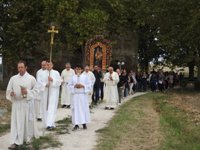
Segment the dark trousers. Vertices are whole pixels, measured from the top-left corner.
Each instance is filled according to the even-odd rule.
[[[124,91],[123,94],[124,92],[124,97],[128,96],[128,91],[129,91],[128,87],[125,87]]]
[[[119,103],[121,103],[121,100],[123,96],[123,87],[118,87],[118,91],[119,99]]]
[[[156,85],[156,81],[151,81],[150,84],[151,91],[156,91],[157,87]]]
[[[144,79],[142,81],[142,90],[145,91],[147,90],[147,81],[148,80]]]
[[[133,91],[136,92],[136,86],[138,85],[134,84],[132,88]]]
[[[101,100],[103,100],[104,94],[104,83],[102,81],[100,86],[101,94]]]
[[[158,83],[158,87],[159,91],[163,91],[164,90],[164,86],[162,82],[162,84]]]
[[[93,90],[92,99],[93,103],[97,103],[99,100],[99,93],[100,87],[98,85],[96,88],[95,86]]]

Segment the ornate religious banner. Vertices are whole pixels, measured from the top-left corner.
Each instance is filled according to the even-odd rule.
[[[85,48],[85,56],[86,64],[88,64],[91,70],[96,65],[102,68],[102,71],[106,71],[107,66],[109,66],[110,65],[111,57],[112,50],[111,43],[109,40],[103,38],[105,37],[99,35],[87,41]]]

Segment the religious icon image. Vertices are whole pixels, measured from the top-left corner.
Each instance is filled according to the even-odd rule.
[[[94,60],[94,64],[100,67],[102,67],[102,48],[99,46],[95,48],[94,51],[94,57],[95,55]]]
[[[111,59],[111,54],[112,50],[111,43],[107,42],[109,40],[104,39],[104,37],[102,36],[96,36],[92,39],[88,40],[85,46],[85,61],[87,65],[88,63],[91,70],[95,67],[93,66],[97,66],[101,68],[103,72],[106,72],[106,66],[109,66]]]

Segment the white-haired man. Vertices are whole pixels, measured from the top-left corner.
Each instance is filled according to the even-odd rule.
[[[109,67],[108,70],[108,72],[104,75],[104,79],[103,80],[105,84],[104,89],[104,99],[106,100],[106,104],[105,109],[113,109],[117,106],[119,97],[118,94],[117,84],[119,81],[119,75],[115,72],[113,71],[113,67]]]

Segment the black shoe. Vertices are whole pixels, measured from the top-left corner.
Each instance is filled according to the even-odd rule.
[[[105,107],[105,110],[108,110],[109,108],[110,107]]]
[[[73,131],[75,131],[80,128],[79,127],[78,125],[75,125],[73,129]]]
[[[66,105],[62,105],[62,108],[66,108],[68,106]]]
[[[56,127],[52,126],[48,129],[50,130],[54,130],[55,128]]]
[[[70,108],[70,105],[67,105],[67,108]]]
[[[41,118],[37,118],[37,121],[42,121],[42,119]]]
[[[50,130],[51,127],[49,126],[48,125],[46,129],[49,130]]]
[[[8,147],[8,149],[13,150],[17,149],[18,145],[16,144],[12,144],[12,145]]]
[[[87,128],[86,124],[83,124],[83,129],[87,129]]]
[[[112,108],[111,106],[110,110],[114,110],[113,106]]]

